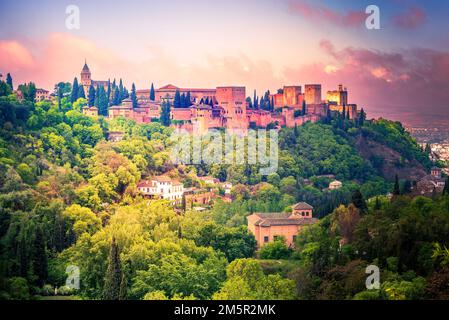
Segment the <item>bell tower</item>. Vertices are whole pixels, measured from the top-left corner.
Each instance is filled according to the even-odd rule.
[[[91,73],[88,66],[86,60],[85,63],[82,69],[81,74],[81,84],[86,87],[87,86],[88,88],[91,84]]]

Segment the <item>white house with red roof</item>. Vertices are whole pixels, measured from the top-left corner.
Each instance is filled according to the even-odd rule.
[[[138,190],[144,195],[150,198],[155,199],[163,199],[168,200],[174,204],[181,204],[184,191],[184,187],[182,183],[176,179],[172,179],[167,176],[156,176],[148,180],[144,180],[139,182],[137,186]]]

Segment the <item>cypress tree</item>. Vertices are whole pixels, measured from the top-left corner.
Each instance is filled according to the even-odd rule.
[[[343,106],[342,119],[344,120],[346,117],[346,107],[344,104]]]
[[[121,101],[125,98],[124,93],[124,89],[122,80],[120,77],[119,86],[120,102],[121,104]]]
[[[425,153],[429,155],[431,154],[431,147],[429,143],[426,143],[425,148]]]
[[[363,108],[362,108],[360,113],[359,120],[359,125],[361,128],[364,124],[366,118],[366,114]]]
[[[105,91],[103,87],[102,89],[101,87],[99,97],[98,96],[99,103],[98,101],[99,107],[98,105],[100,115],[107,116],[108,112],[108,108],[109,100]]]
[[[122,272],[122,276],[120,286],[119,296],[119,300],[127,300],[127,280],[126,273],[124,272]]]
[[[19,234],[19,239],[17,247],[17,253],[19,265],[19,273],[21,277],[27,278],[28,276],[29,264],[29,260],[27,248],[28,248],[25,235],[23,230],[21,230]]]
[[[113,236],[108,259],[108,265],[103,291],[103,300],[118,300],[120,297],[120,291],[122,279],[122,275],[120,258],[118,245],[117,245],[114,237]]]
[[[175,94],[175,98],[173,100],[173,107],[176,108],[181,108],[181,93],[180,95],[179,90],[176,90]]]
[[[169,126],[170,124],[170,104],[167,100],[162,103],[161,110],[160,119],[160,123],[165,126]]]
[[[407,194],[411,192],[412,186],[411,182],[410,180],[406,180],[403,187],[403,191],[402,194]]]
[[[189,90],[186,95],[186,107],[190,107],[192,105],[191,100],[191,94]]]
[[[129,93],[126,87],[124,87],[123,92],[123,94],[124,98],[122,99],[130,98],[129,97]]]
[[[376,196],[374,208],[376,210],[380,210],[381,208],[381,204],[378,196],[377,198]]]
[[[78,93],[77,98],[84,98],[84,99],[86,98],[84,90],[84,87],[81,85],[79,85],[78,89]]]
[[[116,89],[114,93],[114,98],[112,104],[115,105],[119,105],[120,103],[120,93],[118,89]]]
[[[14,90],[13,87],[13,83],[12,78],[10,74],[11,73],[7,73],[6,82],[9,86],[12,89],[10,90]]]
[[[181,108],[185,108],[186,107],[186,103],[185,99],[186,99],[184,92],[182,95],[181,93],[180,100],[180,104]]]
[[[76,101],[78,99],[78,95],[79,87],[77,77],[75,77],[73,82],[71,96],[71,101],[72,103]]]
[[[306,115],[307,112],[306,105],[305,101],[303,101],[302,106],[302,115]]]
[[[367,205],[365,200],[361,192],[358,189],[354,191],[352,195],[352,202],[356,208],[357,208],[362,212],[366,212],[367,210]]]
[[[95,98],[96,94],[95,89],[92,84],[89,88],[88,99],[88,105],[90,106],[94,106],[95,102]]]
[[[246,98],[246,102],[247,104],[249,109],[253,109],[253,106],[252,101],[250,97],[248,97]]]
[[[258,109],[258,105],[257,100],[256,90],[254,90],[253,104],[254,108],[254,109]]]
[[[181,206],[184,213],[186,212],[187,205],[186,202],[186,197],[184,193],[182,196],[182,201]]]
[[[42,228],[39,225],[36,230],[34,242],[33,247],[32,264],[33,268],[33,272],[37,277],[37,285],[41,287],[44,285],[48,275],[47,264],[47,258],[45,242],[44,236]]]
[[[449,195],[449,175],[446,179],[445,185],[443,191],[443,195]]]
[[[132,85],[131,96],[132,104],[133,108],[137,108],[138,106],[136,92],[136,88],[134,82]]]
[[[400,195],[400,191],[399,180],[397,173],[395,176],[395,182],[393,190],[393,195]]]
[[[155,100],[155,92],[153,83],[151,84],[150,95],[150,100],[153,101]]]
[[[108,102],[110,101],[111,97],[111,83],[109,78],[108,82],[107,95]]]
[[[103,88],[102,86],[100,90],[100,86],[97,85],[97,87],[95,93],[94,106],[98,108],[99,108],[99,99],[101,92],[102,90],[103,92]]]

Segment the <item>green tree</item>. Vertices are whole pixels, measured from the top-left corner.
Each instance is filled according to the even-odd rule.
[[[115,105],[119,105],[121,102],[120,97],[120,93],[118,89],[117,88],[114,92],[114,96],[112,104]]]
[[[105,91],[103,87],[101,87],[99,91],[98,98],[98,104],[99,114],[105,116],[109,115],[108,114],[108,110],[109,100]]]
[[[86,99],[85,93],[84,91],[84,87],[81,85],[79,85],[78,88],[78,92],[77,97],[80,98]]]
[[[89,88],[88,99],[88,105],[90,106],[94,106],[95,104],[96,98],[96,94],[95,89],[92,84]]]
[[[185,104],[186,102],[185,107],[190,107],[192,105],[191,100],[191,94],[189,90],[186,95],[185,102]]]
[[[120,104],[122,100],[126,98],[125,96],[123,83],[121,78],[119,81],[119,88],[120,102]]]
[[[75,77],[73,82],[71,96],[71,100],[70,98],[71,103],[73,103],[78,99],[79,87],[77,77]]]
[[[10,73],[7,73],[6,82],[9,86],[12,89],[10,90],[14,90],[13,85],[13,81]]]
[[[30,102],[34,102],[36,93],[36,87],[34,83],[32,82],[27,83],[29,84],[22,84],[18,86],[18,89],[22,94],[25,100]]]
[[[151,85],[150,93],[149,97],[151,101],[154,101],[155,99],[155,91],[153,83]]]
[[[395,176],[395,181],[393,191],[393,195],[395,195],[396,196],[401,194],[400,191],[399,179],[397,173]]]
[[[295,285],[294,281],[288,279],[284,279],[279,275],[264,275],[262,268],[257,260],[253,259],[238,259],[230,263],[226,271],[227,275],[227,279],[220,291],[213,295],[213,299],[218,300],[290,300],[295,298]]]
[[[180,91],[178,90],[176,90],[173,103],[174,108],[180,108],[181,106],[181,98]]]
[[[161,124],[168,127],[169,126],[170,126],[171,121],[170,104],[168,101],[168,100],[162,102],[161,110],[160,119]]]
[[[134,109],[138,107],[136,92],[136,88],[134,82],[132,85],[131,95],[132,105]]]
[[[114,237],[113,236],[108,259],[108,266],[106,274],[105,281],[103,289],[103,300],[120,300],[120,290],[123,277],[121,267],[119,248]]]
[[[47,257],[45,240],[43,231],[41,226],[38,226],[36,230],[34,242],[33,247],[33,256],[32,260],[33,272],[37,278],[37,282],[38,286],[42,287],[47,279],[48,274],[47,267]]]
[[[449,175],[446,179],[445,185],[443,191],[443,195],[449,195]]]
[[[367,212],[367,204],[362,194],[359,189],[357,189],[353,192],[352,197],[352,202],[357,209],[358,209],[363,213]]]
[[[11,95],[12,91],[9,85],[5,82],[0,80],[0,97],[5,96]]]
[[[287,259],[289,258],[291,254],[291,250],[287,247],[285,238],[281,237],[279,238],[278,238],[274,241],[264,245],[260,250],[259,254],[261,259]]]

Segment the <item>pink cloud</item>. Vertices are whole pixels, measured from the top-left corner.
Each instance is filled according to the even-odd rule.
[[[299,15],[312,22],[317,23],[321,23],[325,22],[342,27],[347,27],[362,26],[366,18],[366,14],[362,11],[358,11],[352,10],[345,12],[341,12],[337,11],[325,6],[311,5],[307,1],[301,0],[289,0],[289,9],[293,12]]]
[[[417,7],[414,7],[410,8],[405,12],[401,14],[395,15],[393,18],[393,24],[398,27],[406,29],[415,29],[421,26],[427,21],[427,17],[426,12],[422,9]]]
[[[320,44],[321,50],[327,54],[330,59],[325,63],[318,63],[305,66],[298,69],[286,68],[284,73],[287,80],[297,79],[300,77],[308,82],[321,82],[326,89],[335,88],[340,82],[349,88],[349,103],[356,103],[368,110],[371,116],[377,116],[392,117],[410,123],[424,120],[429,121],[444,120],[449,122],[449,62],[449,52],[444,52],[428,49],[411,49],[394,52],[387,52],[349,47],[337,50],[329,40],[323,40]],[[332,72],[329,72],[329,65],[333,65]]]
[[[15,84],[32,81],[39,87],[52,89],[55,83],[61,81],[72,81],[75,76],[79,78],[79,74],[86,58],[92,73],[92,78],[96,80],[118,79],[123,78],[124,83],[129,89],[134,81],[138,89],[148,88],[153,81],[157,87],[170,83],[180,86],[191,87],[214,87],[220,85],[248,85],[252,88],[261,88],[276,87],[283,81],[275,77],[271,63],[265,60],[254,60],[243,54],[219,56],[205,55],[201,64],[195,63],[182,64],[177,62],[176,56],[157,46],[149,46],[143,49],[146,59],[139,61],[125,59],[113,51],[98,45],[88,39],[74,36],[70,34],[54,33],[41,40],[32,42],[4,41],[0,42],[0,73],[11,72]]]
[[[23,45],[16,41],[12,40],[11,41],[7,40],[0,40],[0,61],[8,61],[9,65],[12,70],[16,70],[20,68],[26,68],[34,65],[34,61],[33,57],[29,51]]]

